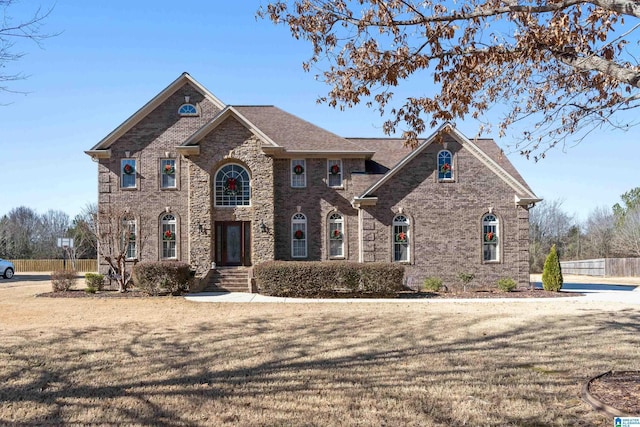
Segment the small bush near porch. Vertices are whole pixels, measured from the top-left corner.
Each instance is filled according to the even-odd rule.
[[[346,294],[368,296],[389,296],[394,295],[402,289],[404,270],[403,265],[384,263],[314,262],[274,261],[257,265],[254,269],[254,273],[260,293],[273,296],[290,297],[320,297],[342,296]]]

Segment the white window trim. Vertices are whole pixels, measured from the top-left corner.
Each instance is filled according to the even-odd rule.
[[[331,188],[335,188],[342,189],[344,188],[344,172],[342,159],[327,159],[327,186]],[[330,177],[333,176],[330,171],[331,167],[335,164],[339,165],[340,172],[337,174],[340,178],[340,185],[330,185]]]
[[[253,202],[252,197],[253,193],[252,182],[251,176],[248,169],[242,165],[238,163],[226,163],[219,167],[216,171],[213,177],[213,187],[214,207],[219,208],[247,208],[251,207]],[[247,175],[247,180],[246,185],[249,185],[249,196],[248,204],[232,205],[218,204],[218,196],[219,192],[217,179],[218,175],[222,169],[231,165],[239,167],[245,171]]]
[[[499,217],[494,213],[491,212],[483,214],[481,222],[481,238],[482,246],[481,257],[483,263],[490,264],[501,263],[501,249],[502,241],[501,237],[500,226],[501,222]],[[484,229],[485,225],[495,226],[496,239],[497,239],[496,243],[491,243],[485,242],[484,238],[485,233]],[[496,258],[488,260],[484,258],[484,251],[485,245],[494,245],[496,249]],[[492,222],[486,221],[485,218],[490,215],[496,219]]]
[[[450,150],[444,149],[438,152],[436,160],[437,168],[437,172],[436,177],[438,182],[455,182],[455,169],[454,156]],[[450,178],[440,178],[440,154],[444,152],[448,152],[450,156],[450,160],[451,176]]]
[[[291,223],[291,254],[292,258],[300,259],[308,257],[308,244],[307,221],[307,216],[299,212],[292,216]],[[294,241],[304,240],[304,255],[295,255],[294,246]],[[295,232],[294,227],[295,224],[303,224],[303,231],[304,235],[303,239],[296,239],[294,235]],[[297,218],[297,216],[301,216],[305,219]]]
[[[180,237],[178,233],[179,227],[179,223],[178,216],[172,213],[163,213],[160,218],[160,228],[159,232],[160,244],[160,249],[159,258],[162,260],[179,260],[179,239]],[[173,216],[173,220],[175,239],[174,238],[175,246],[175,255],[172,257],[164,257],[164,232],[165,234],[164,227],[165,224],[171,224],[171,220],[164,221],[167,216]]]
[[[122,236],[126,239],[125,246],[125,260],[133,260],[137,258],[137,254],[138,246],[137,244],[138,240],[138,230],[137,223],[135,219],[126,219],[126,218],[122,220],[124,231],[127,233]],[[132,257],[129,256],[129,247],[133,242],[134,248],[134,256]],[[133,232],[135,235],[135,239],[130,241],[131,228],[133,228]]]
[[[392,224],[392,262],[402,264],[409,264],[411,261],[411,221],[407,215],[403,214],[399,214],[394,217]],[[399,245],[403,243],[396,242],[396,238],[395,227],[397,226],[407,227],[407,243],[406,241],[407,249],[407,255],[405,260],[395,260],[395,253],[396,245]],[[400,216],[406,219],[402,222],[397,220]]]
[[[196,117],[200,115],[198,106],[189,102],[180,105],[178,109],[178,114],[182,117]],[[188,106],[188,105],[194,107],[195,111],[195,113],[181,113],[180,111],[183,107]]]
[[[346,223],[344,214],[336,211],[329,214],[327,221],[327,254],[329,259],[346,259]],[[331,239],[331,223],[341,224],[341,229],[342,239]],[[341,240],[342,251],[341,249],[342,255],[331,255],[331,241],[333,240]],[[340,215],[340,220],[331,219],[335,215]]]
[[[159,181],[160,187],[159,185],[160,190],[177,190],[179,187],[179,171],[178,160],[175,158],[171,158],[168,157],[164,158],[159,158],[159,169],[160,177]],[[174,175],[175,185],[170,187],[168,185],[167,187],[163,186],[163,181],[164,171],[163,162],[169,160],[174,160],[174,167],[175,171]]]
[[[136,190],[138,186],[138,171],[140,166],[138,160],[134,158],[127,157],[120,160],[120,189],[125,190]],[[132,175],[134,179],[134,186],[130,186],[124,187],[124,176],[126,175],[124,172],[125,161],[133,161],[134,167],[134,171]]]
[[[307,188],[307,174],[306,159],[290,159],[290,184],[292,188]],[[294,185],[294,176],[302,176],[303,181],[303,185]],[[298,175],[295,174],[294,169],[298,165],[303,166],[303,170],[302,174]]]

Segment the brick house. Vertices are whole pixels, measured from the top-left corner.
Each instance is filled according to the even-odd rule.
[[[144,260],[181,260],[193,266],[203,288],[230,267],[248,267],[267,260],[345,260],[361,262],[400,262],[407,265],[407,280],[415,285],[428,276],[436,276],[451,284],[461,272],[474,273],[478,282],[494,282],[501,277],[511,277],[524,286],[529,280],[528,210],[539,200],[492,139],[468,139],[452,125],[444,125],[412,151],[398,139],[343,138],[272,106],[230,106],[223,103],[185,72],[86,153],[98,163],[98,204],[128,213],[123,220],[133,232],[128,247],[128,257]]]

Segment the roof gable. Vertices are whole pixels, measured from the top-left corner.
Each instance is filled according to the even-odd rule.
[[[477,145],[466,137],[453,126],[448,123],[442,126],[414,150],[403,158],[399,163],[379,180],[362,193],[363,194],[353,200],[360,203],[365,199],[369,198],[373,200],[372,194],[387,182],[401,170],[410,162],[441,136],[442,133],[447,133],[452,137],[500,178],[510,187],[513,189],[516,195],[516,202],[534,203],[540,200],[529,188],[521,177],[506,158],[499,164],[497,160],[493,158]],[[486,141],[481,144],[486,145],[485,150],[490,146]]]
[[[234,117],[249,130],[267,144],[263,149],[272,153],[295,155],[303,153],[307,155],[315,153],[326,155],[332,153],[351,156],[370,157],[373,153],[359,145],[299,118],[274,106],[228,106],[215,117],[187,139],[182,145],[184,147],[193,146],[197,144],[208,134],[230,117]]]
[[[92,152],[100,150],[106,150],[117,140],[142,120],[171,96],[186,84],[189,84],[193,87],[220,109],[224,108],[225,104],[216,97],[187,73],[183,73],[175,80],[137,111],[88,151]]]

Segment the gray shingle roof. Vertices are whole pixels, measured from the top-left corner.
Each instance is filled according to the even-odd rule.
[[[248,120],[275,143],[289,151],[346,151],[355,152],[360,151],[364,153],[368,151],[361,146],[280,109],[274,106],[234,106],[232,107]]]

